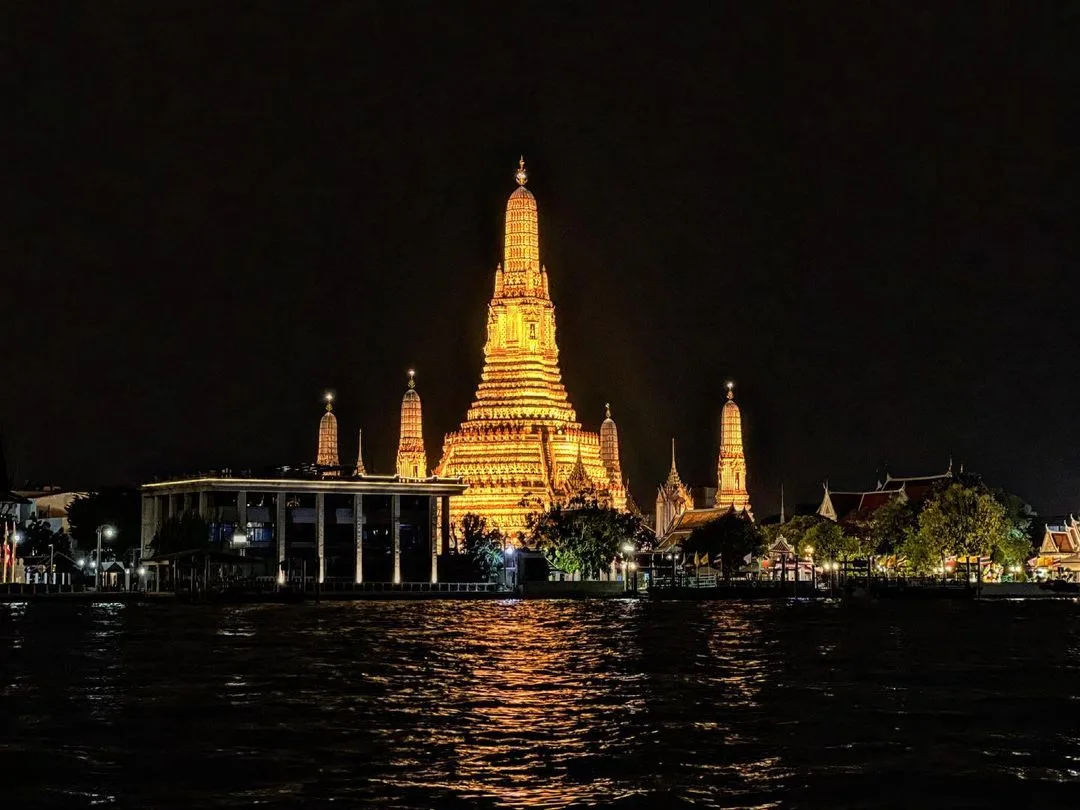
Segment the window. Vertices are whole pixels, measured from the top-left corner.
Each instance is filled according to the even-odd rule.
[[[534,322],[529,322],[529,338],[536,341],[537,335],[537,324]]]

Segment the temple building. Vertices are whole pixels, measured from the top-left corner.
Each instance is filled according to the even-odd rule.
[[[559,367],[554,306],[550,297],[548,272],[540,262],[537,201],[526,187],[528,176],[522,159],[515,177],[518,185],[506,203],[504,239],[504,262],[495,269],[493,295],[489,305],[483,368],[475,399],[458,431],[447,433],[436,475],[462,478],[469,488],[463,495],[451,499],[451,521],[457,525],[466,512],[478,513],[511,537],[527,529],[527,515],[574,495],[576,487],[591,487],[598,498],[618,509],[625,509],[626,493],[619,466],[617,433],[609,412],[603,434],[608,440],[602,452],[600,435],[584,430],[568,398]]]
[[[692,490],[685,486],[679,477],[675,463],[674,439],[672,443],[672,463],[667,480],[657,491],[655,532],[661,543],[661,550],[680,545],[694,529],[731,511],[741,512],[753,518],[747,486],[747,468],[742,437],[741,412],[734,400],[733,383],[727,382],[727,400],[721,411],[721,440],[717,466],[717,489]]]
[[[694,508],[694,500],[689,490],[683,483],[676,468],[675,451],[675,440],[672,439],[671,465],[668,476],[664,484],[658,488],[656,503],[656,517],[655,532],[658,537],[665,537],[679,516],[685,512]]]
[[[838,523],[853,525],[868,520],[876,510],[897,497],[916,505],[922,503],[936,488],[949,482],[953,477],[951,461],[945,473],[910,477],[893,477],[887,473],[885,481],[878,481],[874,489],[862,491],[845,491],[831,490],[826,482],[822,501],[817,511],[818,515]]]
[[[399,443],[396,460],[396,470],[399,477],[405,479],[422,479],[427,477],[427,460],[423,442],[421,401],[415,385],[415,374],[411,369],[408,373],[408,386],[403,396],[401,407]]]
[[[320,420],[316,464],[319,467],[335,468],[339,466],[338,439],[338,430],[337,419],[333,412],[333,394],[328,392],[325,396],[325,412]],[[327,472],[332,475],[337,473],[333,471]]]
[[[727,382],[727,400],[722,410],[721,423],[721,442],[717,470],[718,487],[714,504],[715,508],[733,508],[737,511],[750,511],[749,495],[746,486],[747,468],[743,446],[741,412],[734,400],[733,383]]]

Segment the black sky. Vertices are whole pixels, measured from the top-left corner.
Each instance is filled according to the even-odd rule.
[[[19,478],[81,486],[137,481],[172,472],[313,460],[322,389],[337,389],[344,459],[355,457],[355,429],[364,426],[368,470],[391,470],[405,368],[417,368],[430,462],[465,412],[479,378],[485,315],[516,158],[524,152],[540,208],[542,258],[550,272],[565,382],[582,421],[596,430],[605,400],[612,401],[634,495],[647,507],[667,470],[669,436],[677,437],[684,480],[713,483],[724,379],[737,379],[747,436],[751,492],[760,515],[776,510],[782,481],[791,500],[816,500],[823,478],[840,487],[871,484],[876,474],[939,471],[950,456],[1051,513],[1080,508],[1077,401],[1077,136],[1065,123],[1079,111],[1078,5],[953,3],[655,4],[515,4],[293,3],[27,3],[0,10],[7,106],[0,129],[0,271],[5,373],[0,415]]]

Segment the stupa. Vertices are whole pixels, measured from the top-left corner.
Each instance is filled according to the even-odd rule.
[[[528,178],[522,158],[515,176],[518,186],[507,200],[505,221],[504,262],[495,269],[493,296],[489,305],[483,370],[475,399],[458,431],[447,434],[436,475],[460,477],[470,486],[463,495],[450,498],[450,520],[457,525],[465,513],[476,512],[513,539],[526,530],[528,514],[575,495],[575,488],[588,487],[599,499],[620,510],[625,508],[626,493],[619,466],[617,437],[613,420],[605,430],[605,451],[602,456],[600,435],[582,429],[562,381],[556,339],[555,310],[550,296],[548,271],[540,262],[537,201],[526,185]]]

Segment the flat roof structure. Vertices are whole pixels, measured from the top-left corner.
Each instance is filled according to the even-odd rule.
[[[144,557],[152,558],[154,540],[167,520],[185,514],[196,514],[209,524],[211,549],[234,552],[261,559],[280,584],[297,577],[318,582],[438,582],[438,556],[446,551],[450,540],[449,497],[462,494],[468,486],[459,479],[434,476],[417,480],[385,475],[343,475],[340,471],[289,467],[258,475],[223,473],[187,476],[142,485],[142,549]]]

